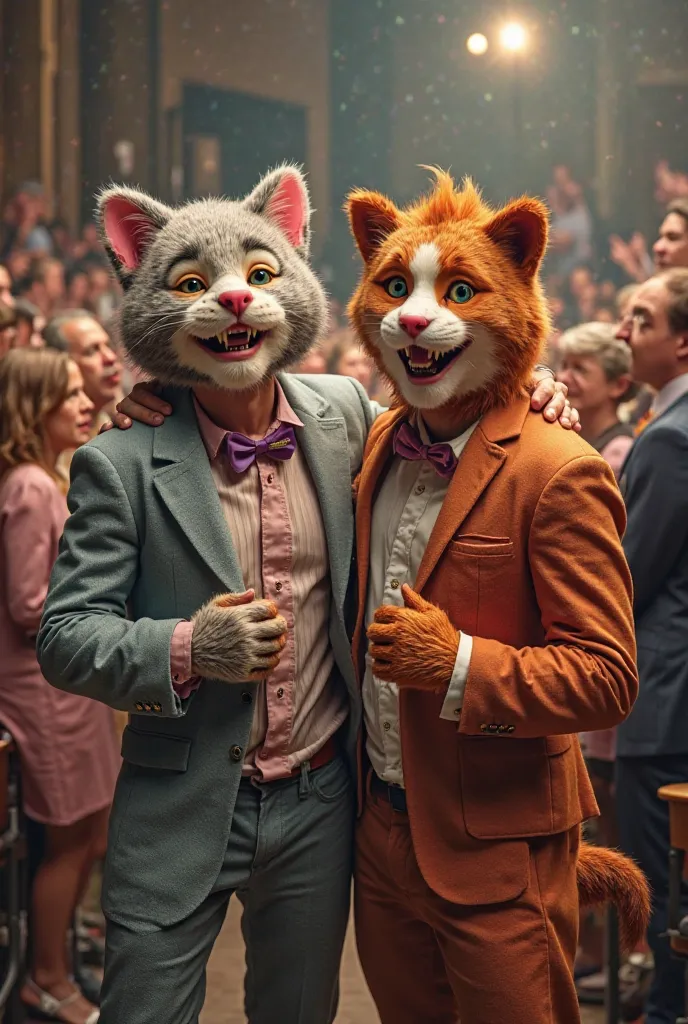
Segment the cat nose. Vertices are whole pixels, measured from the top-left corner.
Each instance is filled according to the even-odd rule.
[[[400,315],[399,319],[399,323],[402,329],[412,338],[416,338],[429,326],[432,321],[424,317],[416,315]]]
[[[246,289],[244,290],[238,290],[226,291],[220,294],[217,300],[221,306],[233,313],[239,320],[253,300],[253,296],[250,290]]]

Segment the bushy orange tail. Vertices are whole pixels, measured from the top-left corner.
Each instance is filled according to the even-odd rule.
[[[591,907],[611,902],[616,906],[619,919],[620,943],[624,951],[631,951],[644,938],[651,912],[650,888],[642,871],[632,860],[617,851],[582,843],[577,866],[577,881],[581,908]]]

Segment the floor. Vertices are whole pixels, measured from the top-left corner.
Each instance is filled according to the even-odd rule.
[[[205,1008],[201,1018],[201,1024],[245,1024],[245,1019],[241,1006],[243,967],[243,944],[239,928],[239,904],[233,899],[224,929],[216,945],[208,970],[208,991]],[[342,995],[337,1024],[378,1024],[378,1018],[362,977],[350,931],[347,939],[342,972]],[[602,1010],[584,1010],[583,1024],[605,1024]]]

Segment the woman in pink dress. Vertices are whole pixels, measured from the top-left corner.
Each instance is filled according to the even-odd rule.
[[[45,851],[32,890],[32,960],[21,998],[38,1018],[77,1024],[95,1024],[99,1013],[72,981],[67,934],[95,861],[105,856],[108,815],[119,765],[112,713],[105,705],[52,688],[41,675],[35,653],[35,642],[50,574],[68,511],[56,464],[59,454],[88,440],[93,406],[83,392],[80,370],[66,354],[52,350],[13,349],[0,362],[0,651],[0,721],[14,735],[21,757],[23,805],[28,816],[46,827]]]

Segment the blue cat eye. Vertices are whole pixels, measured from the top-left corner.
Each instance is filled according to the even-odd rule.
[[[459,281],[452,284],[447,294],[450,300],[457,303],[467,303],[475,294],[474,289],[466,282]]]
[[[270,271],[265,268],[256,268],[249,274],[248,282],[250,285],[259,286],[265,285],[272,281],[274,276]]]
[[[383,286],[390,296],[397,299],[408,295],[408,287],[404,278],[400,276],[394,276],[385,281]]]

